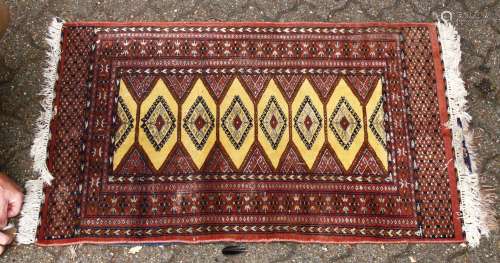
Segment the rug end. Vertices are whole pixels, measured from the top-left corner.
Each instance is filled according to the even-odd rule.
[[[47,156],[47,148],[50,137],[50,124],[53,114],[54,89],[57,78],[57,69],[61,51],[60,46],[64,21],[56,16],[52,20],[48,28],[46,40],[49,46],[47,53],[47,63],[43,73],[44,79],[40,93],[42,97],[41,105],[42,109],[40,116],[36,121],[34,138],[31,150],[31,156],[33,159],[33,171],[40,176],[35,180],[31,180],[26,183],[26,194],[24,204],[21,213],[21,217],[19,223],[19,232],[17,235],[17,242],[23,244],[30,244],[36,242],[36,233],[38,225],[40,208],[43,201],[43,188],[44,184],[50,184],[53,178],[46,164]]]
[[[454,150],[455,160],[455,167],[457,172],[458,182],[458,189],[460,193],[460,207],[463,224],[462,228],[467,242],[471,247],[477,247],[482,236],[488,237],[491,230],[496,226],[492,204],[496,198],[494,192],[481,187],[476,165],[475,162],[475,154],[472,135],[472,130],[469,129],[469,122],[472,118],[467,112],[467,92],[460,71],[459,66],[461,58],[460,37],[457,31],[451,23],[452,16],[451,12],[445,11],[438,20],[437,25],[442,52],[442,56],[444,68],[444,76],[446,80],[446,93],[448,100],[449,121],[448,126],[452,131],[452,142]]]

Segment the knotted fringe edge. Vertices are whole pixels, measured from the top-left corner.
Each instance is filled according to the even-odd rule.
[[[471,248],[479,245],[481,236],[488,236],[494,219],[490,203],[494,200],[494,196],[489,195],[485,192],[481,192],[479,178],[475,161],[475,156],[473,144],[472,132],[469,128],[469,121],[471,121],[471,117],[467,112],[467,92],[464,85],[459,68],[461,58],[460,37],[454,27],[450,22],[451,18],[451,12],[443,12],[440,20],[438,19],[437,25],[442,52],[442,58],[444,66],[444,74],[446,82],[446,93],[448,100],[448,105],[449,121],[448,126],[452,131],[452,142],[454,149],[455,163],[458,179],[458,189],[460,193],[460,207],[463,224],[462,228],[465,233],[465,238]],[[444,18],[445,15],[449,15],[449,19]]]
[[[49,46],[47,53],[47,59],[46,66],[43,73],[44,79],[40,94],[43,98],[41,102],[42,108],[41,114],[36,123],[35,134],[33,144],[31,150],[31,156],[33,159],[33,170],[39,175],[38,179],[26,181],[26,193],[23,207],[21,213],[21,217],[19,221],[19,231],[16,239],[18,243],[25,244],[30,244],[35,242],[36,238],[36,233],[39,221],[39,214],[43,198],[43,188],[44,184],[50,184],[53,178],[46,165],[47,155],[47,148],[50,137],[50,122],[53,115],[52,107],[55,94],[54,89],[57,78],[57,69],[61,51],[60,47],[62,28],[64,21],[59,18],[54,18],[49,26],[46,40]]]

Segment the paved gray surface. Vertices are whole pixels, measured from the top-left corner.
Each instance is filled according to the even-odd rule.
[[[322,0],[274,1],[241,0],[173,1],[148,1],[138,0],[131,3],[126,1],[42,0],[10,0],[12,20],[9,30],[0,43],[0,170],[7,172],[21,184],[28,179],[34,178],[28,153],[33,135],[33,124],[39,113],[39,92],[45,49],[44,35],[51,17],[59,16],[69,21],[88,20],[133,21],[206,21],[210,20],[227,21],[430,21],[445,9],[454,12],[453,20],[462,38],[462,47],[464,59],[462,67],[467,86],[470,93],[469,98],[480,158],[481,180],[498,193],[498,176],[500,172],[499,122],[500,106],[500,96],[498,88],[500,67],[500,5],[498,0],[424,1],[385,0],[381,1],[358,0],[350,1],[345,0],[333,1]],[[152,247],[145,247],[135,255],[127,253],[130,247],[81,245],[77,246],[42,248],[34,246],[12,246],[0,260],[7,262],[416,262],[498,262],[498,252],[500,245],[497,234],[493,234],[491,238],[483,241],[478,249],[470,249],[460,245],[409,245],[405,244],[389,245],[307,245],[291,243],[248,244],[249,252],[242,256],[224,257],[219,253],[224,244],[190,245],[174,244]]]

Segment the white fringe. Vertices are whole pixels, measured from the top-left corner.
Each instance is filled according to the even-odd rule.
[[[43,98],[41,102],[42,109],[41,114],[36,123],[35,135],[31,151],[31,155],[34,161],[33,166],[34,171],[39,175],[38,179],[28,181],[26,184],[26,194],[24,204],[21,213],[21,217],[19,223],[19,231],[16,238],[18,243],[25,244],[30,244],[35,242],[36,238],[36,233],[38,225],[40,208],[43,201],[43,184],[50,184],[53,178],[46,165],[47,155],[47,148],[50,137],[50,131],[49,127],[53,114],[54,85],[57,79],[57,69],[60,56],[60,47],[62,28],[64,21],[59,18],[54,18],[49,26],[46,40],[49,46],[47,53],[47,63],[43,73],[44,79],[40,94]],[[58,109],[54,109],[55,114]]]
[[[458,181],[458,189],[460,193],[460,208],[463,221],[463,228],[466,240],[471,247],[479,246],[481,235],[488,236],[489,232],[488,221],[488,209],[487,201],[481,196],[479,178],[475,161],[475,155],[472,148],[472,132],[469,128],[469,123],[471,116],[466,112],[467,108],[467,93],[460,72],[459,66],[461,58],[460,37],[451,23],[451,13],[446,11],[441,14],[441,18],[437,23],[442,51],[442,57],[445,70],[444,74],[446,81],[446,93],[448,100],[448,110],[450,119],[448,124],[452,131],[452,143],[454,148],[455,160],[455,166],[457,171]],[[469,155],[471,167],[467,165],[464,153],[467,149]],[[445,18],[446,14],[450,18]]]

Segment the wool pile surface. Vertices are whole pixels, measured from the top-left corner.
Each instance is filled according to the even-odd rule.
[[[43,246],[88,242],[93,243],[251,241],[344,242],[463,242],[451,129],[447,127],[448,116],[443,69],[436,25],[432,23],[371,23],[349,24],[297,23],[124,23],[84,22],[64,24],[62,28],[61,53],[55,87],[54,111],[50,127],[47,166],[54,179],[45,189],[36,241]]]

